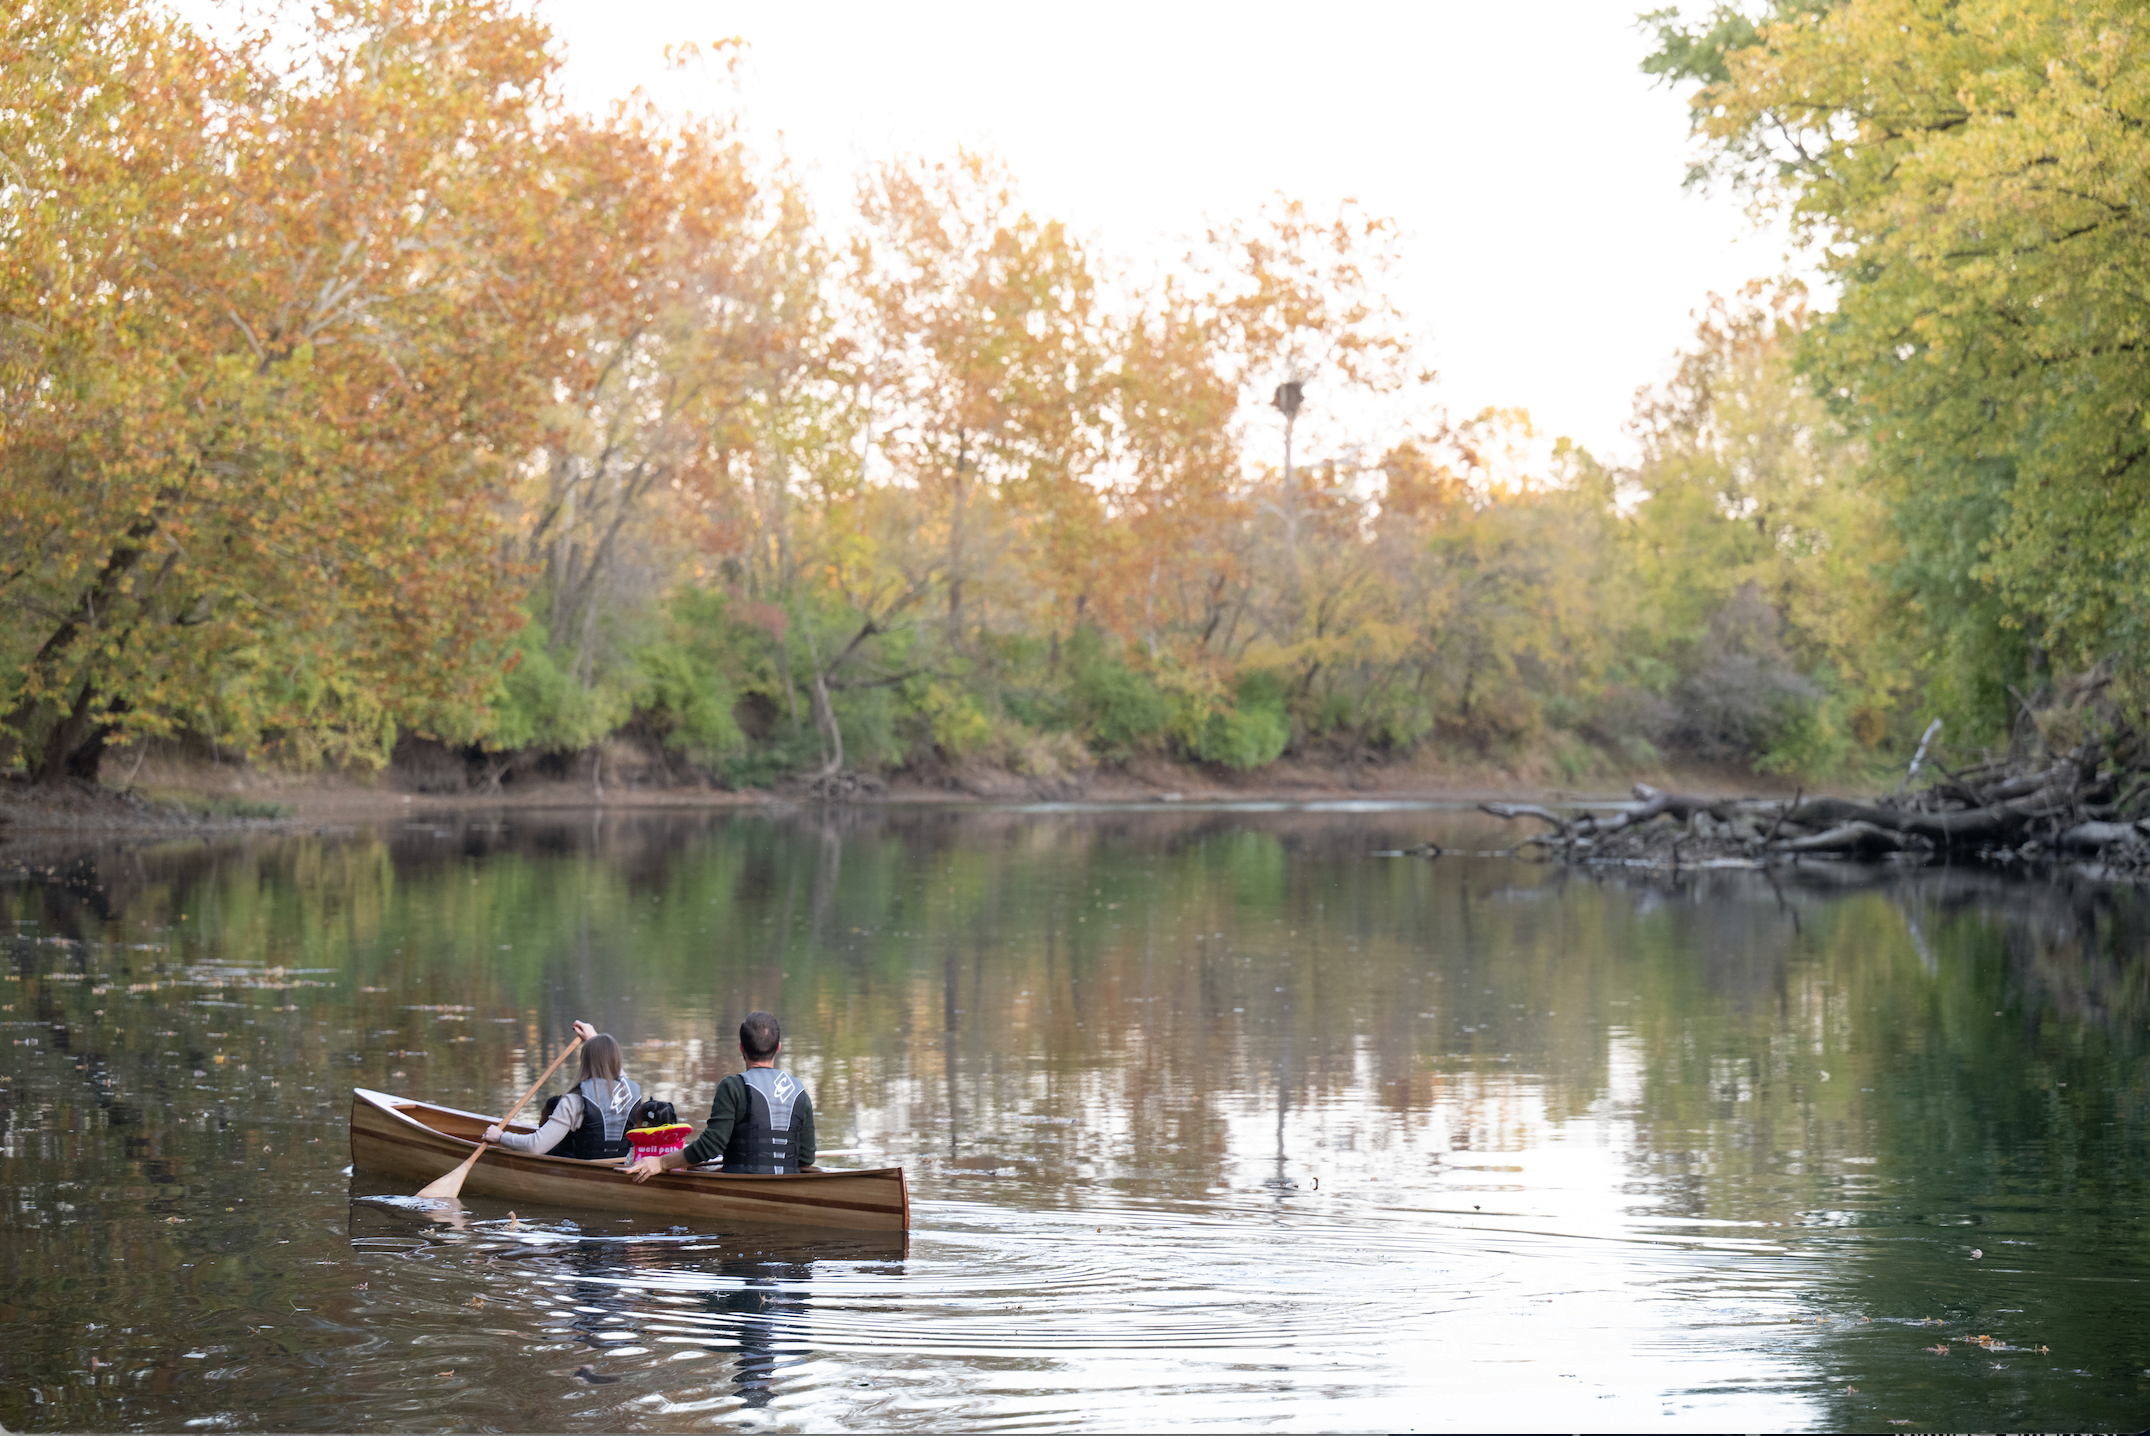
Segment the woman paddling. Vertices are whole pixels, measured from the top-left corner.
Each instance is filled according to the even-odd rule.
[[[625,1134],[643,1094],[639,1086],[622,1075],[622,1051],[616,1040],[579,1020],[572,1025],[581,1042],[579,1079],[575,1089],[549,1104],[543,1124],[533,1133],[510,1133],[497,1123],[485,1129],[484,1140],[512,1150],[590,1160],[626,1157],[631,1149]]]

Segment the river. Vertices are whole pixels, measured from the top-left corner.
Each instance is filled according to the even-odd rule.
[[[11,1430],[766,1430],[1002,1428],[2139,1430],[2150,1420],[2150,901],[2139,891],[1962,869],[1805,864],[1766,872],[1586,873],[1472,853],[1511,836],[1471,813],[1426,804],[716,813],[700,815],[477,813],[337,833],[103,846],[0,881],[1,1424]],[[348,1171],[349,1089],[360,1084],[500,1112],[587,1018],[626,1044],[631,1075],[697,1121],[750,1008],[777,1011],[832,1165],[903,1165],[914,1201],[909,1240],[677,1225],[474,1199],[457,1225],[400,1202],[408,1185]]]

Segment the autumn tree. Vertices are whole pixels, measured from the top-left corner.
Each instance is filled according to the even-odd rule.
[[[0,586],[0,730],[40,778],[94,773],[105,741],[179,726],[363,755],[383,750],[400,716],[483,688],[514,609],[497,560],[496,498],[540,397],[533,380],[556,332],[539,264],[547,217],[540,187],[551,67],[540,29],[505,5],[469,0],[324,6],[298,59],[278,65],[262,33],[219,46],[150,8],[113,0],[43,0],[0,19],[0,203],[10,260],[0,272]]]
[[[1252,420],[1265,406],[1279,408],[1284,429],[1283,470],[1292,467],[1292,439],[1301,402],[1340,412],[1339,395],[1386,395],[1434,377],[1413,358],[1410,325],[1385,288],[1401,254],[1401,234],[1394,221],[1367,213],[1356,201],[1345,200],[1331,217],[1316,216],[1303,201],[1276,196],[1253,222],[1233,223],[1211,231],[1203,265],[1211,277],[1222,353]],[[1343,442],[1343,432],[1332,428],[1330,442]],[[1287,385],[1295,389],[1288,408],[1283,401]]]
[[[1110,379],[1114,433],[1099,485],[1111,518],[1096,556],[1096,577],[1080,590],[1071,622],[1087,622],[1142,647],[1151,658],[1226,650],[1233,643],[1228,628],[1237,585],[1235,532],[1243,517],[1241,459],[1234,428],[1239,406],[1238,384],[1227,368],[1214,307],[1168,278],[1116,329]]]
[[[1254,465],[1245,482],[1242,572],[1259,572],[1265,580],[1243,595],[1242,606],[1255,618],[1238,657],[1258,668],[1277,670],[1297,712],[1297,727],[1328,727],[1308,706],[1352,613],[1367,596],[1367,575],[1356,559],[1371,491],[1366,404],[1432,379],[1413,359],[1409,323],[1385,290],[1401,252],[1398,227],[1347,200],[1329,217],[1316,216],[1301,202],[1278,197],[1253,221],[1212,231],[1208,266],[1221,365],[1238,391],[1240,442]],[[1269,470],[1251,451],[1253,434],[1268,407],[1280,411],[1284,430],[1281,466]],[[1328,451],[1309,464],[1292,448],[1302,404],[1327,419],[1314,430]]]
[[[980,586],[1017,545],[1051,540],[1033,529],[1082,510],[1083,484],[1101,452],[1102,363],[1096,283],[1082,248],[1058,221],[1038,220],[1018,205],[1004,169],[984,156],[963,154],[950,164],[887,164],[868,175],[859,198],[863,226],[854,249],[865,322],[871,326],[870,374],[877,413],[877,448],[901,482],[914,486],[944,549],[946,640],[961,649]]]
[[[579,750],[630,721],[707,759],[739,740],[730,718],[736,680],[685,650],[709,646],[666,614],[683,590],[712,577],[700,559],[718,556],[751,591],[764,569],[748,533],[770,496],[769,472],[787,450],[794,409],[828,373],[825,265],[797,187],[781,169],[762,180],[728,120],[671,121],[637,102],[596,121],[565,121],[546,180],[557,192],[555,244],[579,260],[556,294],[566,341],[517,491],[515,548],[535,574],[520,658],[477,727],[488,745]]]

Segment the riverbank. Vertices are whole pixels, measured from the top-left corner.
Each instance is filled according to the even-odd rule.
[[[93,833],[117,836],[311,829],[427,813],[509,810],[694,810],[813,805],[828,800],[800,779],[766,789],[728,791],[708,786],[525,778],[491,791],[416,791],[414,777],[392,767],[377,774],[291,774],[239,765],[167,763],[135,769],[126,788],[73,780],[37,787],[16,779],[0,780],[0,845],[29,834]],[[1287,760],[1247,774],[1153,757],[1042,779],[977,764],[899,773],[854,786],[842,801],[875,804],[1310,802],[1344,800],[1577,802],[1624,801],[1629,783],[1642,779],[1696,791],[1753,797],[1784,796],[1793,785],[1732,770],[1660,770],[1567,787],[1496,765],[1421,761],[1382,764]]]

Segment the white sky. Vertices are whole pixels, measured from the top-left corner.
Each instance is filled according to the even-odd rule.
[[[1138,269],[1178,256],[1209,219],[1249,217],[1277,190],[1326,206],[1347,195],[1403,223],[1408,246],[1393,292],[1429,339],[1438,400],[1460,417],[1490,404],[1527,406],[1543,431],[1573,436],[1607,458],[1630,456],[1622,428],[1637,386],[1664,378],[1704,296],[1786,268],[1782,236],[1755,232],[1735,199],[1685,193],[1685,101],[1638,73],[1646,44],[1631,22],[1646,0],[1203,5],[1090,0],[1080,4],[887,3],[745,4],[730,0],[542,0],[539,9],[566,43],[568,94],[592,107],[641,86],[671,109],[727,110],[740,100],[718,70],[668,72],[661,53],[668,42],[744,37],[743,108],[758,149],[784,152],[807,174],[824,222],[840,225],[862,165],[904,153],[943,158],[962,144],[1006,159],[1032,212],[1052,215]]]

